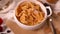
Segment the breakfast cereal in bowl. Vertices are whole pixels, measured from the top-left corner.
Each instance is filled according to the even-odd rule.
[[[17,5],[14,11],[14,18],[17,24],[22,28],[29,30],[34,30],[39,28],[39,26],[40,28],[42,24],[43,26],[45,19],[46,21],[47,17],[51,15],[51,14],[51,10],[49,15],[47,15],[46,7],[41,3],[35,0],[30,1],[32,0],[27,1],[29,0],[22,0],[24,1],[20,1]]]

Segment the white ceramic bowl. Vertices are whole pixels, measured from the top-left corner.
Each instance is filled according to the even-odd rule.
[[[13,0],[1,0],[0,3],[0,8],[2,8],[2,10],[0,10],[0,14],[6,13],[10,10],[14,8],[15,4],[15,1]],[[9,2],[8,6],[5,5]],[[8,8],[5,8],[6,7]]]
[[[41,3],[38,1],[34,0],[30,1],[32,0],[23,0],[19,2],[16,7],[14,11],[14,17],[15,21],[19,27],[24,28],[22,29],[33,30],[37,29],[42,26],[48,17],[51,16],[52,12],[50,8],[51,7],[46,7]],[[44,18],[41,22],[41,23],[38,24],[33,26],[30,26],[23,24],[19,21],[18,20],[15,15],[15,12],[20,3],[25,2],[23,1],[27,1],[32,2],[36,4],[40,5],[41,8],[45,14]],[[46,8],[48,8],[50,10],[50,14],[48,15],[47,16],[47,12]]]

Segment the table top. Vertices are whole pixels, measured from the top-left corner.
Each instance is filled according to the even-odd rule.
[[[21,28],[14,22],[10,20],[6,19],[6,25],[11,28],[12,31],[16,34],[53,34],[53,32],[52,32],[50,27],[46,24],[44,25],[40,28],[36,30],[26,30]],[[56,14],[55,17],[53,14],[52,20],[53,18],[53,23],[56,29],[57,34],[60,34],[60,16],[58,14],[58,18]]]

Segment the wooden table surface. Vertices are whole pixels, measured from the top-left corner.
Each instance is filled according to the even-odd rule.
[[[21,28],[14,22],[10,20],[6,19],[6,25],[10,28],[11,28],[12,31],[16,34],[53,34],[50,28],[47,24],[45,24],[40,28],[36,30],[31,31],[33,30],[25,30]],[[60,34],[60,16],[58,15],[53,15],[52,17],[54,26],[55,26],[57,34]],[[12,19],[13,19],[13,18],[12,17]]]

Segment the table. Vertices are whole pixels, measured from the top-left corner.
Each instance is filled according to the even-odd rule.
[[[12,31],[16,34],[52,34],[50,27],[46,24],[44,25],[40,28],[36,30],[30,31],[32,30],[25,30],[19,27],[16,23],[12,21],[7,19],[6,21],[6,25],[11,28]],[[56,29],[57,34],[60,34],[60,16],[58,15],[53,15],[52,20],[53,18],[53,23]],[[12,19],[13,19],[13,18],[12,17]]]

